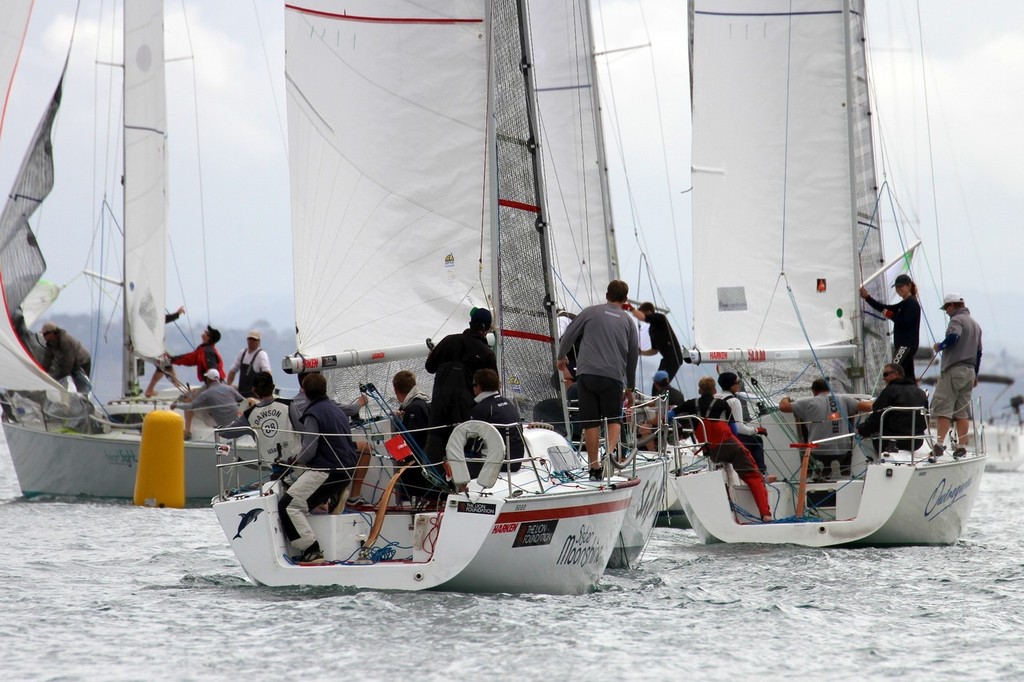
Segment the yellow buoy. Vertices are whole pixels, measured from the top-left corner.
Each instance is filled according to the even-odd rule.
[[[137,506],[183,508],[185,504],[184,461],[184,424],[182,416],[175,411],[157,410],[146,415],[143,423],[133,503]]]

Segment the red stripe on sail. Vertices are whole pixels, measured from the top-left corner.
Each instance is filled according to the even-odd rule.
[[[500,333],[503,336],[515,338],[519,338],[536,341],[550,343],[554,342],[551,336],[522,331],[502,329]]]
[[[498,204],[501,206],[522,210],[535,213],[539,213],[539,208],[536,206],[507,199],[499,199]]]
[[[453,18],[399,17],[377,17],[334,13],[306,8],[286,3],[285,8],[302,13],[326,18],[350,21],[372,23],[399,24],[448,24],[483,23],[483,19]]]

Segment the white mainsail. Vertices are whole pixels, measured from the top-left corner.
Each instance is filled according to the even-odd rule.
[[[618,276],[615,247],[606,184],[590,21],[589,2],[585,0],[549,0],[529,3],[529,7],[541,144],[556,284],[555,289],[561,305],[569,311],[604,301],[607,283]]]
[[[0,6],[0,13],[4,17],[0,27],[0,137],[2,135],[13,82],[34,3],[33,0],[4,0]]]
[[[693,110],[694,323],[698,347],[706,349],[785,349],[822,347],[885,342],[874,329],[862,336],[859,326],[860,301],[857,294],[862,278],[881,265],[881,242],[874,214],[874,172],[865,73],[862,3],[836,0],[693,0],[691,7],[691,79]]]
[[[166,101],[164,67],[163,0],[132,0],[124,5],[124,194],[125,243],[124,248],[125,284],[124,288],[126,336],[133,351],[141,357],[156,358],[164,352],[164,331],[167,235],[167,214]]]
[[[451,332],[463,328],[470,306],[486,306],[491,283],[490,208],[487,183],[488,39],[485,22],[486,3],[481,0],[444,3],[440,8],[402,0],[309,0],[286,8],[286,59],[297,351],[306,357],[328,355],[351,349],[420,343],[446,325]]]

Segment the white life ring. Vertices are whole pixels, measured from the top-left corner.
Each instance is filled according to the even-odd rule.
[[[496,428],[490,423],[477,420],[470,420],[456,425],[448,440],[446,448],[446,456],[451,472],[452,482],[460,489],[471,481],[465,455],[465,446],[470,438],[479,438],[483,444],[484,464],[476,480],[484,488],[491,488],[495,483],[505,458],[504,440]]]

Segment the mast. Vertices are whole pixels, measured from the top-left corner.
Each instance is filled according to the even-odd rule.
[[[849,184],[850,192],[850,237],[852,245],[853,273],[861,270],[858,246],[859,231],[858,220],[858,196],[857,171],[855,157],[855,108],[853,54],[853,48],[851,26],[852,21],[850,0],[843,0],[843,23],[844,51],[846,70],[847,114]],[[859,316],[858,322],[854,327],[857,333],[853,341],[858,350],[854,360],[856,364],[849,373],[855,393],[864,393],[864,378],[865,356],[863,345],[864,331],[863,316]]]
[[[531,156],[537,208],[536,228],[539,236],[540,250],[549,332],[555,342],[551,344],[552,363],[557,362],[557,325],[554,287],[551,262],[550,243],[548,232],[548,220],[539,141],[537,130],[537,113],[532,55],[527,20],[528,12],[525,0],[517,0],[524,77],[526,93],[526,109],[530,140],[528,148]]]
[[[497,0],[491,4],[493,83],[489,86],[494,98],[493,117],[498,194],[495,201],[498,213],[496,240],[492,245],[498,277],[495,295],[498,325],[501,336],[501,376],[505,395],[518,404],[521,413],[530,414],[537,402],[558,397],[559,391],[552,381],[555,367],[557,329],[547,211],[542,182],[542,162],[537,132],[536,87],[529,36],[527,8],[524,0]]]
[[[122,251],[122,271],[124,278],[121,283],[122,315],[122,384],[121,395],[126,396],[139,394],[138,379],[139,375],[134,356],[131,329],[131,317],[128,301],[128,249],[126,243]],[[124,104],[122,106],[122,116],[128,116],[124,109],[128,99],[129,84],[128,51],[130,27],[130,2],[123,5],[123,69],[122,96]],[[127,238],[127,221],[128,205],[127,184],[128,168],[128,130],[126,121],[122,120],[122,167],[124,175],[122,179],[122,208],[125,219],[123,240]]]

